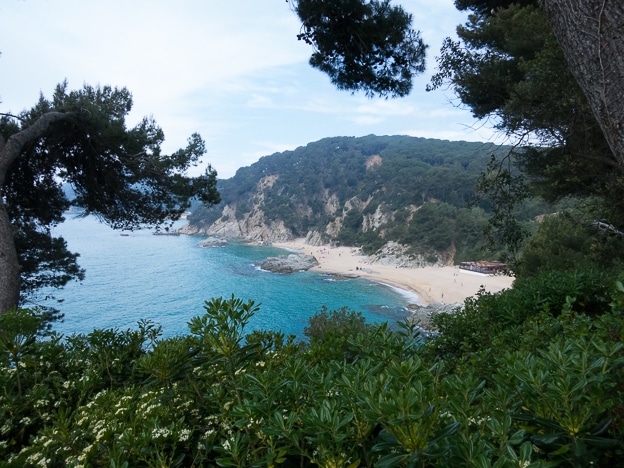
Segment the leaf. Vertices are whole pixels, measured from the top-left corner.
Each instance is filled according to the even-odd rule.
[[[215,460],[215,461],[219,466],[223,467],[227,467],[236,466],[236,465],[232,459],[228,457],[220,457]]]
[[[555,443],[561,439],[562,434],[536,434],[531,436],[531,439],[535,442],[545,446],[551,445]]]
[[[458,422],[454,422],[441,429],[439,433],[435,436],[434,440],[436,440],[444,438],[449,436],[455,433],[460,426],[461,424]]]
[[[405,454],[399,455],[392,454],[384,457],[379,460],[375,466],[381,468],[394,468],[403,464],[410,456]]]
[[[525,429],[521,429],[517,431],[509,438],[509,443],[513,445],[515,445],[519,444],[524,440],[526,433]]]
[[[580,458],[584,456],[586,454],[587,450],[585,443],[583,443],[583,441],[576,439],[575,438],[572,442],[572,450],[575,457]]]
[[[620,445],[622,443],[617,439],[611,439],[603,437],[587,436],[582,439],[586,444],[599,449],[605,450],[612,449]]]
[[[597,424],[591,431],[591,435],[593,436],[597,436],[603,433],[608,429],[612,422],[612,418],[607,418]]]
[[[533,450],[533,448],[531,442],[527,441],[520,446],[520,457],[521,461],[530,461]]]

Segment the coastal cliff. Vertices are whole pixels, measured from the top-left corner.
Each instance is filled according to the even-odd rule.
[[[487,222],[487,207],[467,206],[473,196],[477,178],[484,169],[492,153],[501,150],[490,144],[446,141],[407,137],[379,137],[371,136],[361,138],[339,137],[325,139],[294,150],[263,157],[256,164],[239,169],[233,178],[218,181],[223,204],[208,209],[197,207],[188,218],[188,224],[178,232],[228,239],[238,239],[265,245],[304,237],[309,246],[331,245],[356,246],[374,262],[406,267],[418,267],[426,265],[450,265],[464,260],[484,259],[482,231]]]

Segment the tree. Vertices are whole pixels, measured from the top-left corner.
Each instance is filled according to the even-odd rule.
[[[515,269],[516,277],[521,278],[533,276],[545,271],[568,271],[582,268],[611,269],[619,271],[624,257],[624,243],[621,232],[611,232],[607,224],[592,223],[592,219],[577,211],[565,211],[545,217],[541,223],[538,230],[523,247],[522,251]]]
[[[584,93],[616,160],[620,172],[624,172],[624,2],[613,0],[539,0],[540,5],[544,10],[562,49],[571,71]]]
[[[450,84],[462,102],[473,110],[475,116],[481,119],[494,117],[499,129],[537,144],[523,148],[512,156],[529,177],[535,192],[553,201],[568,195],[598,196],[603,200],[598,215],[616,224],[624,223],[624,59],[623,33],[624,3],[611,0],[455,0],[457,9],[471,11],[467,24],[458,27],[459,41],[446,40],[439,60],[440,72],[433,77],[431,89]],[[378,95],[403,96],[411,90],[406,83],[414,72],[422,71],[422,67],[410,67],[404,57],[422,57],[417,61],[423,65],[425,46],[417,35],[412,35],[407,16],[399,7],[390,7],[389,1],[352,0],[348,1],[292,0],[292,4],[302,23],[300,38],[316,47],[310,63],[327,73],[339,89],[364,90],[369,96]],[[402,39],[383,44],[391,30],[403,31]],[[410,72],[402,75],[386,65],[388,60]],[[392,11],[403,21],[391,21]],[[416,54],[409,44],[410,39],[420,52]]]
[[[398,97],[407,95],[411,91],[413,75],[424,72],[426,46],[418,33],[411,28],[412,17],[399,6],[390,6],[390,0],[290,0],[293,9],[302,22],[302,30],[297,38],[313,46],[315,50],[310,59],[310,65],[328,74],[332,83],[340,89],[353,91],[362,90],[372,97],[376,95]]]
[[[471,27],[479,23],[483,26],[497,21],[497,17],[511,11],[534,11],[538,5],[544,14],[567,62],[569,70],[585,96],[616,161],[620,172],[624,171],[624,77],[624,3],[615,0],[456,0],[455,4],[459,10],[470,10],[475,14],[470,18]],[[530,43],[532,39],[542,40],[543,34],[535,34],[535,25],[524,22],[524,43]],[[497,55],[497,37],[481,36],[481,44],[487,48],[490,54]],[[512,52],[509,58],[513,61],[519,55]],[[466,29],[460,27],[459,34],[466,33]],[[560,80],[556,80],[553,84],[557,86]],[[514,27],[508,31],[514,33]]]
[[[586,96],[584,86],[576,77],[558,38],[538,0],[456,0],[456,7],[472,12],[465,24],[458,27],[459,42],[446,39],[439,60],[439,72],[433,77],[431,89],[449,84],[464,105],[468,106],[479,120],[493,118],[497,128],[520,139],[522,143],[509,155],[509,160],[494,162],[489,173],[481,181],[480,188],[488,191],[486,197],[505,201],[506,205],[496,204],[496,230],[513,234],[513,239],[522,240],[514,232],[511,214],[516,211],[514,207],[529,193],[521,185],[528,183],[532,193],[552,202],[570,196],[593,200],[591,208],[594,219],[606,219],[617,226],[624,223],[624,175]],[[577,59],[586,55],[586,51],[578,49]],[[591,56],[586,56],[588,63],[593,60]]]
[[[216,173],[209,165],[203,176],[192,178],[185,175],[187,169],[196,164],[205,151],[205,144],[197,133],[191,136],[186,147],[170,155],[161,154],[160,146],[164,140],[163,132],[151,118],[145,118],[133,128],[126,128],[125,117],[132,109],[132,96],[126,88],[84,86],[80,91],[68,91],[66,82],[55,88],[51,101],[42,97],[32,109],[17,116],[2,114],[0,121],[0,313],[19,305],[20,291],[27,292],[42,286],[61,286],[74,277],[81,277],[82,271],[76,264],[77,255],[69,252],[64,239],[51,237],[50,228],[63,220],[63,213],[72,203],[84,207],[84,214],[94,214],[115,228],[132,229],[144,226],[160,226],[168,220],[176,220],[190,205],[190,199],[194,197],[209,205],[220,201],[216,187]],[[76,194],[72,201],[62,189],[64,183],[70,184]]]

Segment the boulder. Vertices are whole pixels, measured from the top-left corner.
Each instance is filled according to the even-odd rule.
[[[228,242],[224,239],[216,237],[209,237],[199,242],[199,246],[204,247],[221,247],[227,245]]]
[[[276,257],[270,257],[256,265],[264,270],[279,273],[292,273],[298,271],[307,270],[320,264],[314,256],[303,254],[290,254],[288,255],[283,255]]]
[[[408,308],[412,314],[410,319],[418,324],[419,328],[428,332],[436,332],[435,328],[431,322],[431,316],[439,314],[451,314],[463,308],[463,303],[457,303],[446,304],[442,303],[433,303],[426,306],[422,306],[418,304],[410,304]]]

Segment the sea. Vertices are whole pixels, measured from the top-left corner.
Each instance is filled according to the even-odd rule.
[[[252,300],[260,309],[249,322],[246,332],[260,329],[278,331],[301,338],[309,318],[325,306],[331,311],[346,307],[362,313],[368,323],[387,322],[395,323],[410,315],[407,304],[419,302],[416,295],[384,284],[361,279],[337,279],[330,275],[311,271],[281,274],[264,271],[255,265],[267,257],[288,254],[284,249],[235,242],[223,247],[200,247],[199,243],[204,237],[181,235],[155,235],[151,230],[115,231],[92,216],[78,216],[67,213],[65,221],[54,229],[53,234],[65,238],[70,251],[79,253],[78,263],[86,270],[85,280],[69,282],[62,290],[43,291],[40,299],[50,292],[56,299],[39,302],[56,308],[64,314],[63,322],[54,323],[53,330],[63,334],[89,333],[95,329],[136,329],[139,320],[150,320],[162,327],[164,338],[188,333],[188,320],[204,312],[205,302],[218,297],[229,299],[232,295],[245,301]]]

